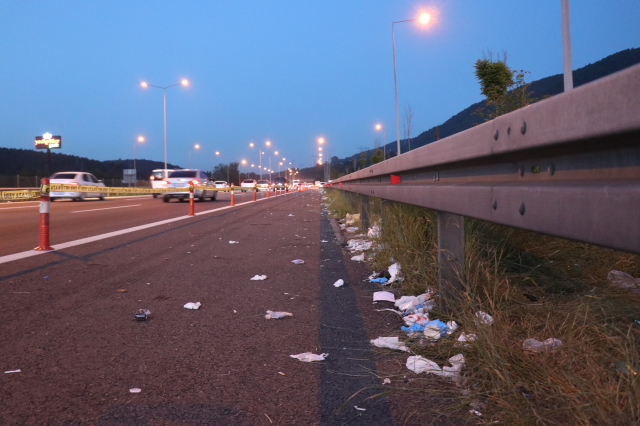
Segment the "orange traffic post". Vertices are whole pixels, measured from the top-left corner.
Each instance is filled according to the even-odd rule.
[[[234,199],[234,189],[232,186],[231,191],[231,195],[230,206],[235,206]]]
[[[254,189],[253,194],[253,201],[256,201],[256,192]]]
[[[188,216],[194,216],[194,185],[192,181],[190,184],[189,204],[189,212]]]
[[[268,188],[267,189],[267,198],[271,197],[270,196],[270,192]]]
[[[49,178],[41,178],[40,201],[39,205],[40,217],[39,246],[34,250],[43,251],[48,251],[55,250],[50,245],[49,225],[50,201],[50,183]]]

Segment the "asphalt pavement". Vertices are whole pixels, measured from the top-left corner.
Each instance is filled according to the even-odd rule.
[[[320,193],[312,190],[214,211],[225,201],[196,203],[196,216],[76,245],[60,250],[0,264],[0,320],[3,342],[0,348],[0,367],[5,371],[22,370],[0,376],[0,425],[167,425],[180,424],[203,425],[393,425],[385,397],[368,398],[380,393],[380,383],[359,308],[372,310],[369,293],[357,299],[355,286],[362,278],[345,267],[347,261],[320,206]],[[52,244],[160,220],[182,218],[189,204],[146,198],[131,198],[106,202],[54,203],[52,207]],[[329,353],[326,362],[302,363],[289,356],[305,352]],[[6,254],[34,246],[34,242],[22,243],[17,232],[11,234],[15,249],[2,249]],[[264,319],[266,310],[289,311],[294,316],[278,320]],[[25,227],[37,209],[12,218],[15,227]],[[134,311],[148,308],[152,314],[147,322],[135,322]],[[202,302],[199,310],[184,309],[186,302]],[[251,193],[236,197],[236,203],[250,200]],[[332,284],[341,277],[347,284],[337,289]],[[250,281],[254,275],[268,275],[265,281]],[[301,266],[291,263],[295,258],[306,261]],[[2,220],[2,233],[12,228]],[[89,211],[103,206],[119,208]],[[1,217],[14,214],[0,210]]]

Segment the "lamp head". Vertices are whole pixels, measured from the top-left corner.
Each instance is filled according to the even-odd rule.
[[[148,84],[146,82],[142,82],[141,85],[143,87],[148,87]]]
[[[184,79],[181,82],[182,85],[187,86],[189,84],[188,80]]]
[[[200,147],[199,143],[198,145],[197,143],[194,147],[196,148],[194,149],[199,149]]]
[[[144,141],[144,137],[140,136],[139,135],[138,140],[139,142],[143,142]]]
[[[419,19],[420,23],[423,24],[423,25],[428,23],[430,19],[430,15],[426,13],[422,13]]]

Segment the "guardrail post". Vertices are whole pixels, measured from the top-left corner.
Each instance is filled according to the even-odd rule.
[[[369,195],[361,195],[360,200],[360,207],[361,229],[363,231],[367,231],[370,225],[369,217],[368,213],[369,213]]]
[[[451,302],[459,300],[465,289],[463,281],[463,269],[465,258],[465,245],[464,216],[439,211],[437,212],[438,228],[438,254],[439,276],[439,289],[441,297],[441,308],[445,311],[451,311]]]
[[[191,182],[190,187],[189,202],[190,206],[189,208],[189,212],[188,216],[194,216],[194,186]]]
[[[40,199],[40,206],[39,204],[40,218],[39,245],[35,250],[42,251],[48,251],[55,250],[50,246],[49,231],[50,198],[50,183],[49,178],[44,178],[41,180]]]

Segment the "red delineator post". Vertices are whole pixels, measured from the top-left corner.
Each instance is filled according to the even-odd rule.
[[[194,216],[194,187],[193,183],[190,184],[189,205],[189,212],[188,216]]]
[[[256,194],[257,192],[254,188],[253,195],[253,201],[256,201]]]
[[[50,246],[49,229],[50,195],[50,183],[49,178],[41,178],[40,201],[39,209],[40,211],[40,221],[39,242],[39,246],[34,250],[43,251],[48,251],[55,250]]]

